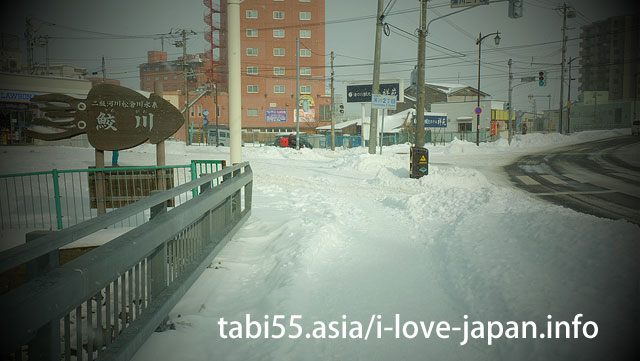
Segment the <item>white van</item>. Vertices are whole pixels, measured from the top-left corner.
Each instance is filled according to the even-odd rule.
[[[222,146],[230,146],[230,131],[227,129],[220,129],[219,132],[219,145]],[[208,134],[208,144],[211,145],[216,145],[216,129],[210,129]],[[242,140],[240,145],[244,146],[244,140]]]
[[[219,132],[219,139],[218,141],[220,146],[229,146],[230,144],[230,133],[228,129],[220,129]],[[210,129],[209,131],[208,140],[208,144],[211,145],[216,145],[217,140],[216,139],[216,129]]]

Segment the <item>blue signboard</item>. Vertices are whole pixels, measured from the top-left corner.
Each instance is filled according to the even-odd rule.
[[[287,120],[287,110],[285,109],[266,109],[265,113],[266,117],[266,122],[271,123],[285,123]]]
[[[448,119],[449,118],[445,115],[442,116],[438,115],[425,115],[424,118],[424,127],[444,128],[447,127]],[[414,122],[413,123],[415,127],[415,115],[413,118]]]

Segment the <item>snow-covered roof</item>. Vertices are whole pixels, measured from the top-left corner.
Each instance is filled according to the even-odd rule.
[[[345,121],[340,123],[336,123],[335,125],[335,129],[343,129],[354,124],[360,124],[360,120],[348,120],[350,121]],[[318,130],[329,130],[331,129],[331,125],[324,125],[326,126],[322,126],[315,128]]]
[[[450,94],[459,90],[469,87],[469,86],[461,84],[436,83],[435,83],[426,83],[426,85],[433,87],[441,88],[445,94]]]

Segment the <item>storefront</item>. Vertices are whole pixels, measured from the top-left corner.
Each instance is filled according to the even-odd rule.
[[[35,106],[29,101],[35,96],[40,94],[59,93],[79,98],[85,98],[91,88],[91,82],[87,80],[57,77],[48,77],[8,73],[0,73],[0,128],[0,145],[32,144],[33,140],[24,134],[24,129],[30,127],[34,116]]]

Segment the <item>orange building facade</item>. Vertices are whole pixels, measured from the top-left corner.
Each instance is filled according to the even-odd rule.
[[[241,36],[242,128],[244,132],[283,132],[296,130],[296,38],[300,37],[300,127],[302,131],[314,132],[316,127],[327,124],[330,120],[330,97],[325,89],[325,64],[327,57],[325,53],[325,0],[255,0],[241,2]],[[190,103],[199,98],[191,107],[189,119],[195,129],[203,129],[205,133],[215,125],[215,112],[216,84],[207,84],[205,54],[187,55],[189,74],[188,78]],[[148,63],[140,64],[140,86],[142,90],[153,91],[154,81],[159,81],[166,97],[172,98],[184,110],[182,60],[168,61],[166,52],[148,51]],[[228,127],[228,93],[220,91],[217,95],[219,113],[218,124],[222,127]],[[173,136],[178,139],[185,140],[184,127]],[[207,125],[204,120],[204,110],[208,110]],[[226,85],[221,85],[218,89],[227,89]]]

